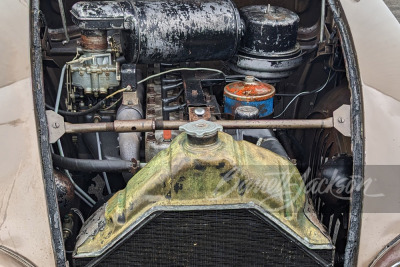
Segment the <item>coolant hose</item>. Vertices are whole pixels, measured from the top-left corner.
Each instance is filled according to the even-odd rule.
[[[72,171],[93,172],[124,172],[131,171],[133,167],[133,163],[131,161],[123,160],[103,160],[81,159],[63,157],[53,153],[52,155],[53,163],[55,166]]]
[[[289,159],[289,157],[286,151],[282,145],[279,141],[275,136],[274,132],[270,129],[237,129],[236,132],[235,139],[238,140],[246,140],[245,136],[257,140],[257,145],[258,145],[267,149],[287,159]]]
[[[260,137],[259,142],[257,142],[258,145],[267,149],[287,159],[289,159],[289,157],[286,151],[282,145],[276,137],[271,129],[266,129],[265,131],[266,135]]]

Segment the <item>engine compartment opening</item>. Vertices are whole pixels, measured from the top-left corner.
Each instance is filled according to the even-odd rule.
[[[135,205],[151,193],[126,201],[115,201],[121,193],[139,195],[146,187],[132,187],[146,170],[152,175],[147,164],[155,172],[161,164],[160,157],[169,151],[163,162],[181,152],[187,156],[164,167],[169,180],[176,179],[171,170],[188,169],[198,171],[193,177],[207,177],[208,168],[198,164],[184,165],[192,152],[175,148],[177,142],[185,137],[208,155],[210,161],[222,164],[224,155],[215,156],[212,151],[215,136],[209,132],[209,127],[214,127],[233,138],[228,143],[244,142],[252,144],[242,153],[236,154],[239,161],[251,156],[246,166],[250,171],[258,168],[256,162],[267,166],[275,163],[263,158],[264,150],[273,153],[295,169],[302,178],[295,184],[303,189],[304,203],[298,206],[310,221],[318,225],[322,235],[326,235],[334,249],[329,260],[317,263],[342,266],[347,237],[353,157],[351,143],[350,93],[340,35],[330,9],[318,1],[271,1],[260,3],[256,1],[185,0],[167,1],[77,1],[69,0],[63,3],[41,1],[43,65],[46,106],[55,175],[66,250],[71,263],[80,265],[77,240],[80,232],[94,226],[93,218],[99,216],[105,220],[111,220],[111,205],[121,205],[114,214],[127,215],[128,205]],[[207,191],[203,188],[192,192],[192,207],[202,206],[211,195],[198,196]],[[167,192],[158,207],[169,207],[174,199]],[[113,227],[122,227],[122,218],[114,218]],[[113,250],[119,237],[106,244]],[[240,193],[247,182],[242,182],[235,190]],[[303,249],[313,254],[312,245]],[[290,230],[277,223],[290,236]],[[251,154],[253,145],[259,152]],[[245,204],[237,200],[229,204]],[[290,192],[289,188],[282,188],[282,192]],[[127,230],[123,235],[135,235]],[[214,207],[216,203],[210,203],[205,206]],[[282,168],[278,176],[285,172]]]

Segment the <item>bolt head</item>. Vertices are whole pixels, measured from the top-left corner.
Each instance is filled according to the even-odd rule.
[[[58,122],[54,122],[52,126],[52,127],[56,129],[60,127],[60,124]]]
[[[197,108],[194,110],[194,113],[198,116],[203,116],[205,113],[205,109],[203,108],[199,108],[201,107]]]
[[[338,120],[339,123],[344,123],[345,121],[345,119],[341,117],[339,117]]]

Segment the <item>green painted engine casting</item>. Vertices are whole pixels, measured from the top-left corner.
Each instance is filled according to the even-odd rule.
[[[305,202],[304,183],[297,169],[292,163],[272,152],[245,141],[236,141],[229,135],[219,131],[217,142],[209,145],[196,145],[189,143],[186,133],[182,133],[173,140],[169,148],[162,151],[154,158],[130,180],[125,189],[118,192],[88,220],[82,229],[76,246],[75,257],[84,257],[100,255],[152,214],[161,210],[176,209],[193,209],[245,207],[254,208],[260,211],[282,228],[310,248],[331,248],[330,241],[321,229],[314,224],[304,213]]]

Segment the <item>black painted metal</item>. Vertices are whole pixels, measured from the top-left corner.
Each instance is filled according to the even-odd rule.
[[[240,15],[244,22],[245,26],[244,36],[241,43],[240,51],[249,54],[257,56],[272,56],[277,53],[290,51],[295,49],[296,43],[299,18],[297,14],[287,9],[281,7],[261,5],[255,5],[253,6],[247,6],[240,9]]]
[[[66,265],[66,258],[59,211],[57,201],[57,194],[53,172],[53,168],[48,137],[48,125],[45,110],[44,94],[42,61],[42,57],[40,18],[41,11],[40,10],[39,0],[32,0],[30,8],[31,58],[32,83],[35,111],[36,123],[38,131],[38,141],[42,162],[41,166],[43,173],[43,177],[46,194],[47,208],[52,240],[49,240],[53,247],[53,251],[55,258],[56,265],[61,267]]]
[[[73,5],[72,10],[71,8],[72,19],[75,24],[82,29],[88,29],[86,30],[97,29],[105,30],[112,29],[124,29],[124,24],[125,18],[124,9],[125,5],[116,1],[85,1],[83,2],[79,2]]]
[[[123,88],[127,88],[125,87],[130,86],[134,89],[135,89],[137,84],[136,73],[136,64],[123,64],[121,67],[121,87]]]
[[[264,79],[269,82],[274,83],[288,77],[302,63],[303,59],[300,46],[297,42],[297,34],[299,19],[297,14],[284,8],[274,6],[258,5],[247,6],[240,9],[240,15],[243,20],[245,29],[238,54],[233,57],[230,63],[230,68],[234,71],[241,74],[249,75]]]
[[[79,159],[75,158],[63,157],[53,153],[52,155],[53,161],[54,166],[73,171],[90,172],[118,172],[131,171],[133,167],[133,163],[131,161],[121,160],[108,160],[86,159]]]
[[[351,99],[352,135],[353,165],[353,188],[359,189],[353,191],[351,195],[350,206],[349,230],[344,262],[344,266],[356,266],[357,264],[362,214],[362,210],[364,182],[364,146],[363,109],[361,97],[361,85],[360,76],[353,46],[347,26],[341,15],[345,13],[338,5],[335,0],[327,0],[328,5],[332,12],[334,20],[339,30],[341,38],[345,61],[347,66],[346,71],[352,96]]]
[[[170,79],[166,79],[165,77],[161,77],[161,92],[162,110],[163,120],[169,120],[170,116],[168,115],[172,112],[174,112],[182,110],[185,108],[185,104],[176,104],[184,93],[184,89],[182,87],[183,83],[180,78],[176,79],[171,84]],[[173,90],[179,90],[177,94],[170,96],[168,96],[168,92],[172,91]],[[170,105],[171,103],[175,103],[175,105],[171,106]]]
[[[353,161],[352,156],[342,154],[330,159],[323,163],[319,171],[321,173],[316,175],[317,179],[321,179],[324,183],[320,182],[321,186],[322,193],[319,195],[324,202],[328,204],[331,208],[335,209],[339,209],[343,205],[348,205],[349,193],[347,190],[342,190],[348,186],[352,178],[352,173]]]
[[[79,2],[72,7],[73,21],[80,27],[86,29],[122,29],[122,44],[125,56],[128,62],[149,64],[154,63],[167,63],[191,61],[226,60],[236,54],[241,34],[241,25],[238,10],[230,0],[193,0],[155,1],[132,0],[121,2]]]

